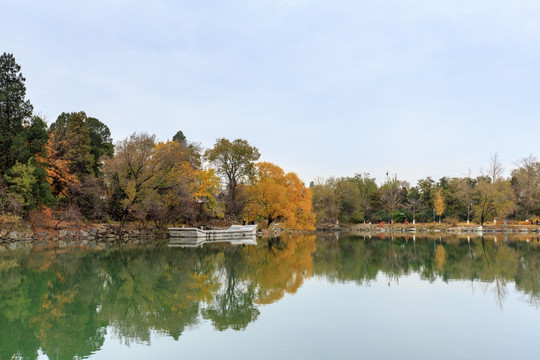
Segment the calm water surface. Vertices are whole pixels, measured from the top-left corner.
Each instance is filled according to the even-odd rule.
[[[96,251],[84,250],[24,250],[0,252],[0,359],[104,359],[119,358],[142,359],[218,358],[223,359],[434,359],[499,359],[537,357],[540,349],[537,339],[540,327],[540,245],[537,238],[508,239],[453,237],[369,237],[349,235],[318,237],[314,235],[259,239],[256,246],[205,245],[200,248],[170,248],[163,246]]]

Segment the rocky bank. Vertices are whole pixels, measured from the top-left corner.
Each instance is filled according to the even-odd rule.
[[[72,247],[80,247],[103,248],[117,244],[144,244],[169,237],[167,233],[153,229],[138,230],[126,229],[121,231],[118,225],[105,224],[85,229],[67,229],[55,231],[14,231],[0,230],[0,245],[5,248],[12,249],[31,246],[57,247],[61,248]]]

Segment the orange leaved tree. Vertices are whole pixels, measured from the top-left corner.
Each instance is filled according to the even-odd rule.
[[[39,153],[36,157],[37,163],[45,167],[47,174],[47,181],[51,187],[53,194],[56,196],[62,197],[67,196],[69,186],[75,184],[79,183],[79,179],[73,172],[70,166],[70,161],[65,158],[64,150],[67,146],[64,140],[56,138],[54,134],[51,134],[48,141],[44,146],[46,157],[42,157]]]
[[[261,162],[256,164],[256,172],[251,184],[251,198],[250,211],[260,217],[266,220],[269,227],[273,222],[284,222],[285,226],[295,229],[304,230],[309,230],[314,228],[315,216],[312,211],[311,189],[305,187],[295,173],[285,173],[279,166],[266,162]]]

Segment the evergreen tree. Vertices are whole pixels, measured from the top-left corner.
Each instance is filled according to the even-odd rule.
[[[94,157],[91,152],[91,146],[90,133],[86,124],[87,118],[85,112],[79,112],[71,115],[68,122],[66,133],[67,146],[66,157],[71,162],[71,170],[81,179],[88,175],[93,175],[93,168],[95,164]]]
[[[180,130],[174,135],[172,139],[173,141],[177,141],[180,144],[186,144],[187,140],[183,132]]]
[[[0,174],[4,175],[10,168],[14,166],[16,161],[28,158],[28,151],[26,148],[26,141],[24,125],[32,115],[33,108],[29,100],[25,100],[26,93],[25,80],[20,71],[20,66],[16,63],[13,55],[5,53],[0,56],[0,148],[2,151],[0,154]]]
[[[28,150],[31,156],[35,156],[37,154],[43,154],[44,148],[49,138],[46,121],[37,116],[33,116],[31,119],[29,124],[26,128],[26,137]]]
[[[96,175],[100,174],[103,158],[108,156],[112,156],[114,151],[110,130],[106,125],[96,118],[86,116],[84,112],[71,113],[63,112],[49,128],[49,132],[54,135],[57,144],[62,145],[56,149],[57,155],[70,161],[74,161],[78,164],[72,170],[79,175],[89,174],[92,173]],[[91,171],[88,170],[89,154],[92,158],[91,163]],[[76,137],[71,137],[72,133]]]
[[[49,132],[54,135],[57,139],[65,139],[67,128],[68,121],[70,117],[70,116],[74,114],[74,112],[69,113],[67,112],[62,112],[57,118],[57,120],[51,124],[49,128]]]
[[[101,173],[102,162],[103,158],[113,156],[114,152],[114,148],[110,131],[108,127],[98,119],[91,117],[87,117],[86,124],[89,132],[90,140],[90,152],[94,158],[93,172],[97,175]]]

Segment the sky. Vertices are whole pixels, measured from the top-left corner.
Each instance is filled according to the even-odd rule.
[[[317,178],[348,176],[367,172],[381,183],[388,172],[414,185],[419,178],[450,176],[479,175],[497,151],[508,176],[519,160],[531,154],[539,157],[540,103],[540,2],[521,0],[425,0],[319,1],[315,0],[141,1],[55,1],[0,0],[0,52],[13,53],[26,79],[27,94],[36,112],[52,123],[61,112],[83,111],[108,125],[116,142],[137,131],[155,134],[159,140],[171,139],[178,130],[207,149],[219,138],[245,139],[261,151],[261,160],[273,162],[287,171],[296,172],[306,184]]]

